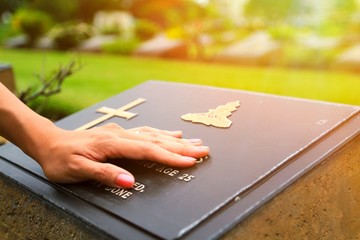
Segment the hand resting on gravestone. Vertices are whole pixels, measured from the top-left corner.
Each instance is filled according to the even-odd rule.
[[[200,139],[182,139],[179,131],[172,132],[146,127],[126,130],[115,124],[109,124],[87,130],[73,131],[64,130],[56,126],[49,120],[37,114],[25,105],[0,83],[0,134],[16,145],[23,151],[39,163],[49,180],[61,183],[71,183],[89,180],[96,180],[107,185],[129,188],[133,186],[134,178],[131,173],[106,161],[110,159],[118,159],[125,158],[137,160],[150,160],[178,167],[188,167],[195,164],[196,158],[205,157],[209,152],[208,147],[203,146]]]
[[[181,139],[181,132],[177,131],[173,132],[144,127],[128,130],[126,130],[115,124],[107,124],[107,125],[87,130],[77,131],[70,131],[60,130],[48,141],[48,145],[46,151],[42,150],[38,159],[47,177],[56,182],[68,183],[94,179],[107,185],[126,187],[132,187],[134,183],[134,178],[128,171],[106,162],[109,158],[125,158],[137,160],[150,160],[169,165],[179,167],[191,167],[195,162],[196,158],[204,157],[209,153],[209,149],[205,146],[201,146],[201,140],[197,139]]]

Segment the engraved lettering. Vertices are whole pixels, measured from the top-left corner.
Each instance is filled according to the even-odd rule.
[[[126,192],[121,195],[120,194],[121,198],[126,199],[134,194],[132,192],[126,191]]]
[[[161,172],[165,169],[166,166],[162,166],[158,168],[157,167],[156,171]]]
[[[182,181],[189,182],[196,177],[194,175],[186,174],[182,174],[178,179]]]
[[[145,185],[138,182],[135,182],[134,185],[133,189],[139,192],[144,192],[145,189]]]
[[[209,158],[209,156],[206,156],[202,158],[196,159],[195,163],[197,164],[201,163]]]
[[[174,176],[179,173],[179,170],[174,169],[166,167],[167,166],[162,166],[158,168],[157,167],[156,171],[163,173],[170,176]]]
[[[169,175],[170,176],[174,176],[178,173],[180,172],[178,170],[174,170],[170,168],[168,168],[164,170],[163,173]]]
[[[112,194],[125,200],[132,196],[135,193],[132,191],[140,192],[138,193],[143,193],[145,190],[146,186],[143,184],[139,182],[135,182],[134,185],[135,186],[131,189],[118,188],[116,187],[107,186],[97,181],[91,181],[91,184],[96,187],[99,188],[101,188],[107,192],[111,193]]]
[[[110,187],[106,187],[105,190],[106,191],[108,191],[117,196],[121,197],[122,199],[126,199],[130,197],[133,193],[125,189],[121,188]]]
[[[157,163],[151,162],[145,162],[143,166],[149,168],[153,168],[156,164]]]

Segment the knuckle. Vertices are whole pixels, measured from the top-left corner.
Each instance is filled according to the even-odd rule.
[[[160,134],[155,132],[151,132],[150,134],[149,132],[149,136],[156,139],[160,137]]]
[[[154,138],[150,140],[152,144],[156,145],[160,145],[162,143],[158,138]]]
[[[107,164],[102,164],[104,165],[100,168],[96,168],[94,171],[94,176],[97,180],[105,182],[109,176],[110,170],[110,166]]]
[[[78,163],[77,165],[77,162],[71,161],[72,162],[67,162],[66,168],[67,168],[70,173],[76,173],[80,171],[80,167]]]
[[[181,155],[185,155],[189,154],[189,153],[193,147],[193,146],[188,145],[183,142],[178,142],[179,144],[177,148],[177,153]]]
[[[104,126],[106,126],[110,128],[118,128],[119,126],[115,123],[108,123]]]
[[[94,142],[98,143],[105,142],[113,141],[114,138],[115,140],[117,136],[118,136],[114,130],[115,129],[112,129],[106,128],[110,131],[97,131],[92,133],[91,137],[94,141]]]
[[[105,145],[105,146],[114,138],[114,134],[110,132],[102,132],[101,134],[97,134],[93,136],[93,143],[97,143],[96,144],[92,144],[90,145],[95,145],[96,147]]]
[[[105,125],[101,127],[112,130],[122,130],[124,129],[117,124],[115,123],[108,123]]]
[[[139,127],[139,130],[143,132],[149,132],[153,129],[147,126],[141,126],[143,127]]]

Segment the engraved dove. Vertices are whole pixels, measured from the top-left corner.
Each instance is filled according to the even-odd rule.
[[[208,126],[210,125],[221,128],[227,128],[231,126],[232,122],[232,121],[227,118],[240,106],[240,101],[234,101],[228,103],[224,105],[221,105],[214,109],[209,109],[209,111],[205,113],[189,113],[181,116],[182,119],[186,121],[190,121],[196,123],[200,123],[204,124]]]

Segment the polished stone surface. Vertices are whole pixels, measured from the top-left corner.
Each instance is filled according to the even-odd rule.
[[[175,169],[147,162],[133,162],[126,160],[117,160],[117,163],[133,172],[138,182],[134,189],[128,190],[111,188],[95,183],[62,186],[48,183],[38,165],[10,144],[0,149],[0,155],[9,161],[3,163],[6,174],[10,176],[16,172],[20,175],[16,180],[46,200],[65,210],[81,220],[97,226],[102,231],[114,236],[139,236],[151,238],[155,236],[167,239],[182,237],[196,239],[219,236],[228,230],[236,223],[244,220],[249,213],[260,207],[282,190],[344,144],[359,132],[359,108],[355,107],[259,94],[246,92],[158,82],[148,82],[60,121],[59,125],[65,128],[74,129],[100,116],[95,110],[105,105],[116,109],[139,97],[146,98],[146,102],[130,110],[140,115],[130,120],[112,117],[109,121],[118,123],[126,128],[144,125],[168,129],[182,129],[188,138],[200,137],[211,149],[210,158],[189,169]],[[183,121],[180,116],[189,112],[201,112],[235,100],[240,100],[241,106],[230,117],[234,124],[228,129],[222,129]],[[30,174],[19,173],[24,171]]]

